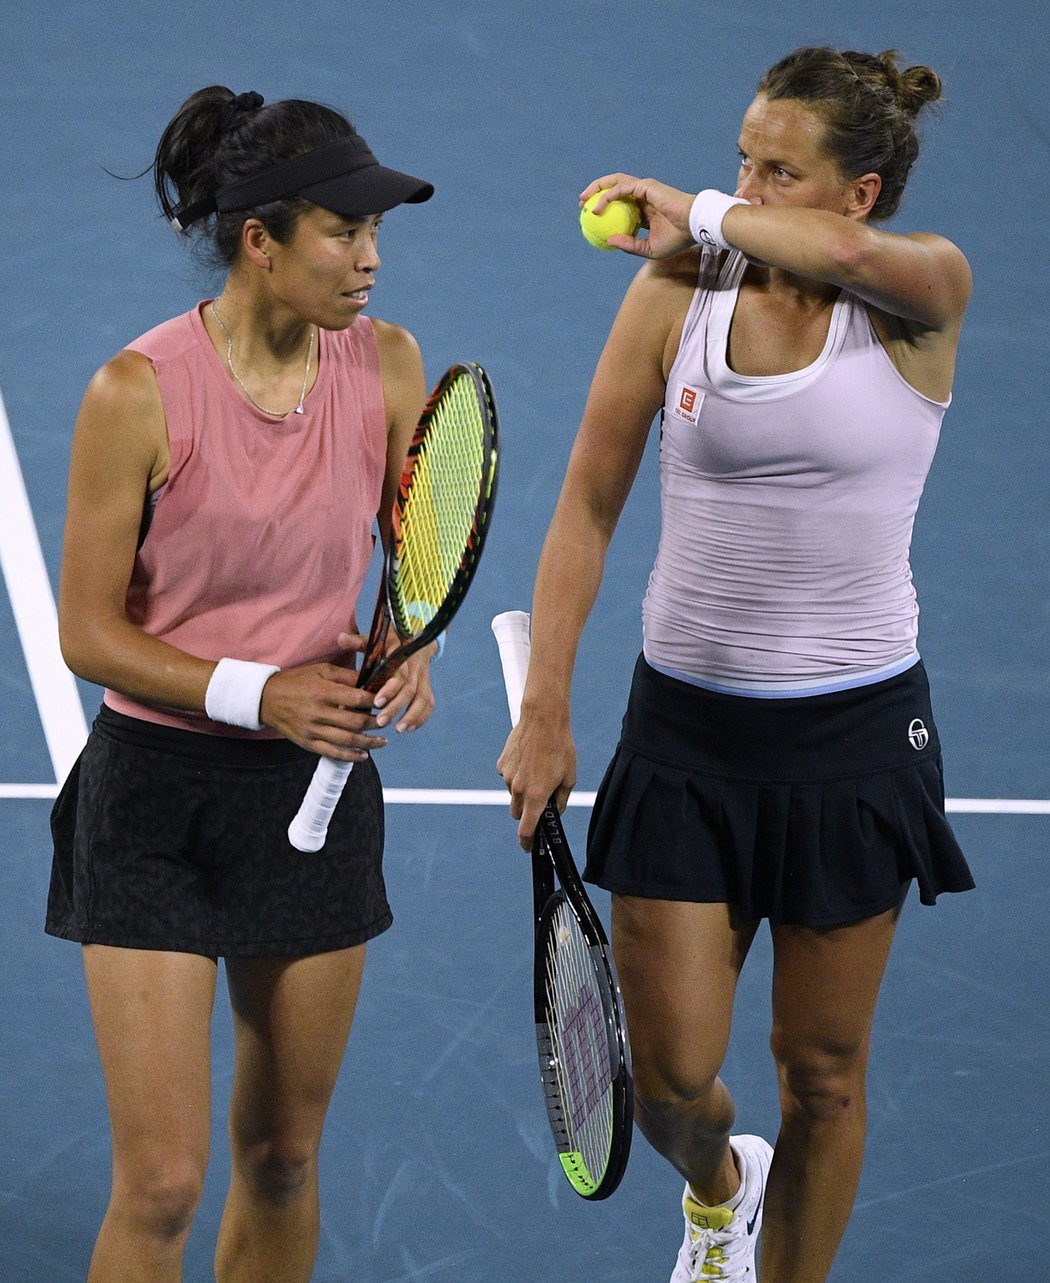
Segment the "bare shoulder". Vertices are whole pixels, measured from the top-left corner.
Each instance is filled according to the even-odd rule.
[[[954,242],[939,234],[926,232],[916,232],[908,236],[912,243],[927,254],[936,264],[959,303],[963,308],[969,299],[973,284],[971,268],[965,254]]]
[[[376,318],[371,318],[375,334],[381,362],[385,371],[388,367],[392,372],[407,371],[422,365],[422,359],[418,343],[410,331],[401,326]]]
[[[425,377],[422,356],[417,341],[409,331],[400,326],[373,318],[373,322],[378,348],[389,435],[393,452],[400,458],[419,417],[426,398]]]
[[[968,263],[964,254],[960,247],[943,235],[938,233],[925,231],[916,231],[903,234],[914,243],[924,247],[930,252],[941,258],[947,263],[951,263],[961,270],[969,271]]]
[[[665,373],[677,349],[685,318],[699,279],[702,252],[698,248],[667,259],[647,260],[639,270],[626,294],[614,327],[614,334],[640,353],[648,353],[657,367]]]
[[[682,316],[697,285],[701,259],[700,250],[688,251],[669,259],[647,260],[636,274],[625,296],[623,311],[646,318],[647,327],[660,326],[664,323],[671,324]]]
[[[143,354],[126,348],[106,362],[91,379],[85,394],[85,405],[90,403],[109,410],[133,408],[140,411],[150,408],[162,409],[159,390],[151,362]]]
[[[159,484],[166,476],[169,456],[166,419],[163,404],[151,362],[144,354],[124,349],[104,364],[91,379],[85,392],[75,428],[75,443],[140,465],[145,461],[152,483]]]
[[[868,293],[869,314],[873,327],[890,359],[907,383],[932,400],[945,401],[950,397],[961,330],[972,287],[972,273],[963,251],[948,239],[933,233],[919,232],[896,236],[895,245],[904,247],[904,253],[894,255],[879,286]]]
[[[841,283],[879,310],[901,322],[917,342],[956,342],[972,289],[972,277],[969,265],[961,249],[944,236],[929,232],[902,233],[867,228],[858,230],[856,243],[860,249],[852,263],[852,272]]]
[[[692,293],[697,283],[701,261],[701,250],[697,247],[669,258],[648,260],[643,265],[636,276],[633,288],[646,294],[650,299],[660,296],[675,296],[683,292]]]

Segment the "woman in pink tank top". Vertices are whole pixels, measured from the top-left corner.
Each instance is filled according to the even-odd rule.
[[[382,791],[370,756],[389,731],[420,727],[434,708],[428,672],[434,646],[410,660],[375,697],[356,688],[355,653],[364,648],[354,613],[377,522],[384,537],[406,449],[426,397],[419,347],[407,330],[363,316],[380,265],[376,239],[383,212],[430,198],[432,185],[381,165],[343,115],[321,105],[211,87],[193,94],[171,120],[157,148],[154,171],[160,205],[178,233],[198,233],[227,274],[220,297],[157,327],[104,365],[87,389],[74,434],[60,604],[61,641],[71,669],[106,688],[105,703],[54,811],[55,854],[46,930],[81,943],[113,1128],[113,1187],[88,1279],[175,1283],[204,1181],[210,1135],[210,1029],[218,956],[225,957],[237,1052],[230,1107],[232,1175],[214,1261],[217,1281],[310,1278],[317,1244],[317,1156],[323,1121],[344,1053],[368,941],[392,921],[382,879]],[[321,853],[304,857],[285,836],[319,754],[357,763]]]
[[[586,876],[612,892],[613,938],[631,1033],[638,1122],[649,1141],[684,1176],[684,1235],[670,1283],[754,1279],[759,1226],[763,1283],[822,1283],[852,1210],[864,1148],[866,1063],[875,1003],[904,895],[914,879],[924,902],[974,884],[946,821],[938,739],[914,642],[914,603],[907,560],[911,523],[949,393],[971,274],[961,250],[938,235],[890,233],[877,226],[896,212],[916,150],[915,117],[940,95],[940,80],[928,67],[899,68],[896,56],[803,47],[766,72],[742,123],[737,191],[686,194],[655,181],[614,173],[590,183],[580,198],[635,199],[648,236],[611,236],[610,246],[649,259],[629,289],[601,357],[539,565],[532,614],[532,661],[519,719],[499,761],[526,849],[547,796],[564,803],[576,779],[568,697],[578,643],[600,583],[607,547],[655,417],[662,409],[661,472],[664,525],[644,616],[645,638],[617,751],[599,791],[589,836]],[[721,1077],[738,977],[762,918],[773,937],[773,1050],[783,1118],[775,1151],[760,1136],[732,1134],[736,1107]]]

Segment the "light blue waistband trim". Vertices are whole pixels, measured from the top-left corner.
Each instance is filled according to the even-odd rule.
[[[701,677],[646,660],[650,667],[666,676],[712,692],[759,699],[799,698],[858,688],[877,683],[903,673],[919,662],[920,656],[916,650],[902,659],[875,670],[868,670],[844,676],[822,679],[781,682],[766,682],[758,680],[736,683]]]

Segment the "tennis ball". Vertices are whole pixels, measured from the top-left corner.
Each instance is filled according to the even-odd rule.
[[[613,199],[600,214],[595,214],[592,208],[602,194],[600,190],[589,198],[580,213],[580,222],[582,233],[589,243],[602,250],[609,250],[608,237],[615,235],[635,235],[641,223],[640,209],[634,200],[626,198]]]

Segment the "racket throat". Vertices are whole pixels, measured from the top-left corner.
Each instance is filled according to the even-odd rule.
[[[378,690],[384,683],[388,674],[385,670],[385,663],[387,655],[387,644],[391,626],[391,620],[388,611],[377,611],[368,641],[358,680],[360,686],[365,689]]]

